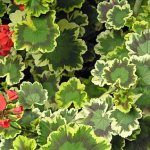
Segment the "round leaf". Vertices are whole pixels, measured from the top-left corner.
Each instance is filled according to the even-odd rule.
[[[26,51],[31,52],[35,52],[39,51],[44,52],[50,52],[54,50],[56,46],[56,39],[59,35],[59,32],[58,25],[54,23],[55,19],[55,11],[50,11],[49,13],[43,16],[38,17],[33,17],[27,16],[27,20],[22,22],[19,25],[18,23],[14,29],[13,39],[14,45],[14,47],[18,50],[22,50],[26,49]]]
[[[33,84],[29,82],[23,82],[20,87],[19,96],[19,102],[25,109],[29,109],[35,104],[39,105],[43,105],[46,100],[47,100],[48,96],[47,90],[43,89],[42,85],[40,83],[36,82],[33,83]]]
[[[60,85],[59,90],[60,91],[56,92],[56,103],[57,103],[59,107],[63,107],[67,108],[73,103],[75,108],[81,108],[88,99],[87,97],[87,93],[83,90],[85,90],[85,85],[83,84],[81,84],[80,80],[74,77],[71,78],[67,81],[69,82],[65,82]]]

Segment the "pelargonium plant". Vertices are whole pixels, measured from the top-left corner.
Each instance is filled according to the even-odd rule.
[[[0,150],[150,150],[150,0],[46,0],[0,0]]]

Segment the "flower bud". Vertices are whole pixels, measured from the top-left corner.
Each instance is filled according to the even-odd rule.
[[[14,107],[13,112],[16,114],[18,114],[22,113],[24,109],[23,106],[19,106],[15,108]]]
[[[7,91],[7,95],[9,99],[10,100],[14,100],[18,99],[18,95],[16,91],[12,90],[7,90],[6,93]]]

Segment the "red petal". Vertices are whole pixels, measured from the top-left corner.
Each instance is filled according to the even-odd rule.
[[[9,26],[7,25],[0,25],[0,31],[6,33],[9,31]]]
[[[24,109],[23,106],[19,106],[13,109],[13,111],[14,113],[19,114],[17,113],[22,113]]]
[[[0,56],[7,56],[9,53],[9,51],[0,51]]]
[[[22,11],[24,11],[25,7],[22,3],[20,6],[19,4],[19,9]]]
[[[6,107],[6,101],[3,95],[1,93],[0,96],[0,111],[3,111]]]
[[[8,119],[4,120],[0,120],[0,126],[3,128],[9,128],[10,126],[10,122],[9,124],[10,120]]]
[[[12,90],[7,90],[6,92],[9,99],[10,100],[14,100],[18,99],[18,95],[16,91]]]

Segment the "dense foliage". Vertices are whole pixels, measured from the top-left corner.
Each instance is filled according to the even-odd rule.
[[[0,149],[4,150],[150,150],[150,0],[11,0],[0,0],[0,91]]]

